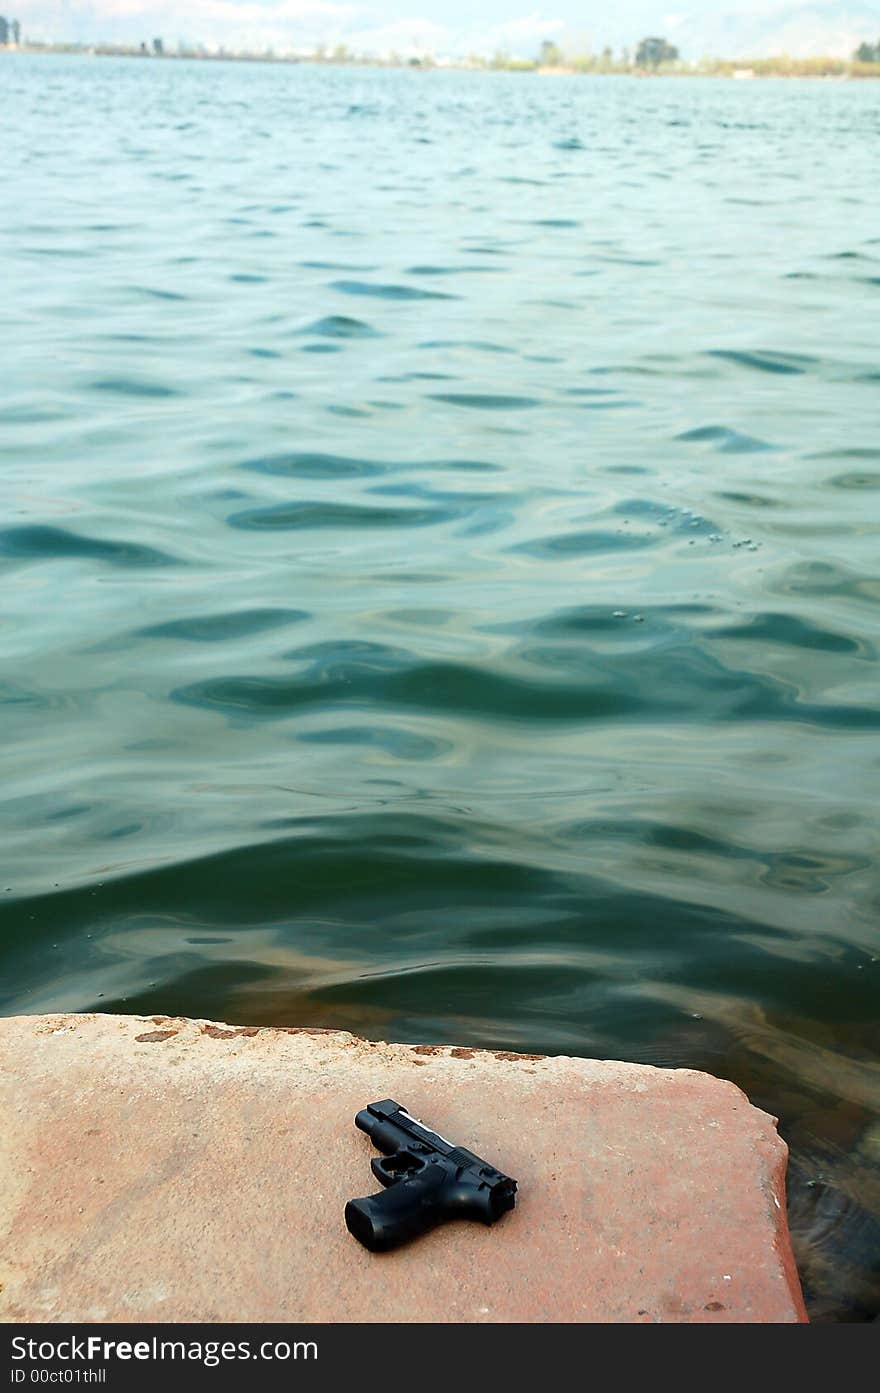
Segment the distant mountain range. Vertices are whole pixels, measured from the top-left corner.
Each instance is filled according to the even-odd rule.
[[[880,40],[880,0],[721,0],[717,9],[698,0],[618,0],[613,8],[602,0],[537,0],[486,0],[474,7],[472,0],[20,0],[9,0],[3,10],[20,18],[27,38],[93,43],[98,41],[137,42],[161,34],[172,47],[182,34],[191,42],[257,51],[271,45],[280,51],[343,43],[363,54],[429,52],[452,55],[505,53],[534,58],[543,40],[555,41],[573,55],[612,46],[616,55],[625,47],[632,53],[640,39],[648,35],[665,36],[690,63],[708,58],[851,56],[859,42]]]
[[[816,0],[812,3],[776,3],[769,0],[762,4],[758,3],[714,13],[708,7],[666,16],[665,36],[678,47],[683,57],[693,62],[704,56],[729,58],[752,57],[758,58],[787,54],[793,57],[828,56],[849,57],[861,40],[876,42],[880,35],[880,3],[848,3],[844,0]]]

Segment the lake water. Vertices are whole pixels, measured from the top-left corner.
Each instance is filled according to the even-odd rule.
[[[632,80],[19,56],[0,59],[3,120],[0,711],[2,738],[1,1011],[177,1012],[233,1022],[324,1025],[395,1040],[461,1043],[694,1067],[732,1078],[774,1116],[792,1150],[788,1204],[802,1280],[815,1319],[866,1320],[878,1310],[880,1230],[877,991],[880,572],[880,223],[872,162],[880,134],[880,84]]]

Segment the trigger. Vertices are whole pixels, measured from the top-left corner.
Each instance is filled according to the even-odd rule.
[[[400,1173],[395,1171],[387,1165],[387,1158],[383,1157],[373,1157],[370,1162],[373,1175],[382,1185],[387,1187],[400,1179]]]
[[[374,1176],[385,1186],[389,1186],[422,1170],[425,1164],[424,1160],[420,1157],[407,1150],[402,1150],[394,1154],[371,1158],[371,1168]]]

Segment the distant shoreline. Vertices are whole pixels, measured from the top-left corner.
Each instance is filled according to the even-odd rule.
[[[635,78],[680,78],[685,77],[759,80],[772,78],[835,81],[880,78],[880,64],[833,58],[796,59],[785,57],[749,60],[706,59],[696,64],[677,62],[650,68],[641,68],[599,58],[586,58],[547,67],[530,60],[499,57],[492,59],[438,59],[428,56],[419,58],[394,56],[387,58],[309,54],[287,54],[193,50],[155,51],[145,46],[30,43],[0,47],[0,54],[54,55],[127,58],[158,62],[169,61],[235,62],[328,67],[409,69],[414,71],[515,72],[551,77],[625,76]]]

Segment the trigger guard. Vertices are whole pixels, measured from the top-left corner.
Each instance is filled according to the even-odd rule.
[[[376,1157],[371,1158],[370,1164],[373,1175],[383,1186],[388,1187],[408,1178],[422,1170],[425,1165],[424,1161],[408,1152],[404,1151],[396,1154]]]
[[[387,1187],[391,1185],[401,1178],[399,1174],[397,1175],[390,1171],[385,1171],[385,1157],[373,1157],[370,1163],[372,1172],[374,1176],[383,1186]]]

